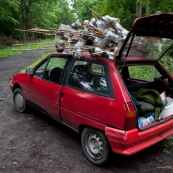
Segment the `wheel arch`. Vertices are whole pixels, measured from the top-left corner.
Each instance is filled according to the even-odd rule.
[[[15,89],[18,88],[22,89],[22,87],[17,83],[15,83],[12,89],[13,93]]]
[[[81,134],[85,128],[90,128],[100,131],[105,134],[105,133],[104,129],[102,129],[89,125],[85,124],[81,124],[79,127],[79,133]]]
[[[82,134],[83,130],[87,127],[91,127],[85,124],[81,124],[79,127],[79,133]]]
[[[105,133],[105,127],[103,128],[99,128],[86,124],[80,124],[78,131],[79,134],[82,135],[82,133],[85,128],[89,128],[99,131],[103,133],[107,139],[111,149],[112,151],[112,149],[109,139],[108,139],[106,134]]]

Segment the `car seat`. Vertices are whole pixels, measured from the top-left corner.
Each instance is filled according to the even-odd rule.
[[[59,67],[55,67],[51,69],[50,68],[49,75],[49,79],[54,82],[59,83],[61,74],[62,73],[62,69]]]

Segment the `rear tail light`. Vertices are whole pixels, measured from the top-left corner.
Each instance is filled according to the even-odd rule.
[[[126,106],[126,115],[125,128],[126,130],[130,130],[136,128],[137,126],[137,113],[135,108],[131,102],[129,102],[125,104]]]

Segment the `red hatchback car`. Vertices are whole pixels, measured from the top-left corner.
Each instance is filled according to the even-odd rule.
[[[107,162],[110,156],[110,152],[126,155],[130,155],[140,151],[164,139],[173,134],[173,75],[173,69],[169,68],[168,63],[173,63],[173,14],[161,14],[144,17],[137,19],[133,25],[117,57],[113,60],[101,57],[96,57],[87,55],[83,55],[78,58],[72,55],[66,54],[53,53],[48,56],[32,69],[27,69],[25,73],[15,75],[10,85],[13,93],[13,100],[15,109],[20,112],[24,112],[29,104],[81,134],[81,143],[83,151],[87,159],[92,163],[96,165],[101,165]]]

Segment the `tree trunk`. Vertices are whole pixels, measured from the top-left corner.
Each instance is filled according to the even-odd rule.
[[[22,23],[22,29],[25,30],[26,29],[25,26],[25,0],[21,0],[21,10],[22,20],[21,25]],[[26,40],[26,36],[25,32],[22,32],[23,39],[24,43]]]
[[[27,30],[28,28],[28,16],[29,10],[28,12],[29,6],[28,8],[26,0],[21,0],[21,7],[22,21],[22,28],[23,30]],[[28,40],[28,32],[23,32],[23,40],[24,42]]]
[[[149,15],[150,13],[150,0],[147,0],[146,3],[146,15]]]
[[[136,3],[136,17],[141,17],[142,15],[142,5],[138,0]]]

